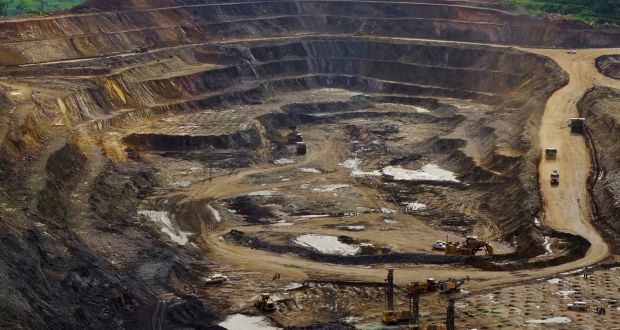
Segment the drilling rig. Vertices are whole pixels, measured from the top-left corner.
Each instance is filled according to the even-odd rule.
[[[430,330],[455,330],[455,309],[454,304],[455,298],[452,296],[448,296],[448,305],[447,310],[446,323],[441,323],[421,324],[420,319],[420,295],[438,292],[449,295],[458,291],[459,287],[469,280],[469,278],[461,279],[450,279],[446,281],[437,281],[430,279],[424,282],[413,282],[406,286],[405,290],[409,299],[409,311],[394,311],[394,269],[388,269],[388,275],[385,282],[386,309],[383,313],[382,322],[389,325],[409,323],[409,329]]]
[[[404,323],[408,322],[411,317],[411,313],[408,311],[394,311],[394,269],[388,269],[388,275],[384,282],[385,283],[386,308],[384,311],[382,317],[382,322],[389,325],[393,324]]]

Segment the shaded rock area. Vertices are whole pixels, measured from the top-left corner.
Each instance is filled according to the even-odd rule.
[[[390,253],[383,250],[381,254],[371,255],[335,255],[322,253],[307,247],[297,246],[292,244],[282,245],[274,244],[260,239],[252,235],[240,231],[234,230],[224,236],[224,238],[247,247],[278,253],[293,253],[308,259],[318,261],[335,264],[364,265],[380,263],[408,263],[431,264],[451,264],[465,262],[472,258],[468,256],[452,256],[436,255],[417,253]]]
[[[592,188],[596,208],[600,221],[596,224],[601,226],[610,237],[616,237],[620,231],[620,225],[618,221],[620,214],[620,146],[618,142],[620,135],[620,90],[603,87],[595,87],[586,93],[578,105],[580,115],[587,118],[587,130],[596,160],[596,172],[592,176]],[[616,238],[611,242],[617,242]]]
[[[620,79],[620,55],[605,55],[607,56],[602,56],[596,59],[596,65],[600,72],[605,75],[616,79]]]

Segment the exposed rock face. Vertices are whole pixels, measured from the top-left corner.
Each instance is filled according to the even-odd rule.
[[[203,42],[206,35],[212,38],[243,38],[247,36],[283,36],[294,33],[312,32],[336,34],[361,32],[367,34],[397,37],[409,37],[542,46],[595,47],[619,45],[618,31],[593,31],[586,24],[515,15],[495,9],[465,6],[408,2],[301,1],[247,2],[224,4],[213,1],[175,1],[141,1],[135,4],[131,2],[121,5],[127,9],[116,12],[114,4],[86,3],[81,14],[56,18],[11,22],[2,22],[0,38],[6,42],[22,42],[18,45],[2,45],[2,64],[17,64],[109,55],[142,46],[170,46],[182,44]],[[47,52],[28,51],[29,45],[35,42]],[[102,13],[87,11],[101,5],[106,11]],[[150,8],[158,9],[145,11]]]
[[[580,102],[578,106],[581,115],[587,118],[588,133],[596,153],[595,155],[598,165],[593,188],[595,203],[599,213],[600,225],[606,230],[608,235],[617,236],[620,231],[620,186],[620,145],[618,141],[620,134],[619,124],[620,120],[620,90],[600,87],[595,87],[588,92]]]
[[[599,71],[607,76],[618,79],[620,79],[620,55],[606,55],[608,56],[603,56],[596,59],[596,64]]]

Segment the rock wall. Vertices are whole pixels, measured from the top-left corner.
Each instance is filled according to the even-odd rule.
[[[620,232],[620,183],[620,134],[620,90],[603,87],[595,87],[586,93],[578,105],[580,114],[587,119],[586,125],[590,142],[594,149],[598,173],[594,173],[593,192],[595,205],[599,218],[597,224],[610,236],[612,242],[617,242],[617,236]]]

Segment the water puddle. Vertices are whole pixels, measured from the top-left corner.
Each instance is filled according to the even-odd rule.
[[[360,247],[355,245],[346,244],[339,241],[338,237],[313,234],[307,234],[297,237],[294,241],[294,243],[303,246],[309,247],[316,250],[321,253],[339,255],[345,256],[354,255],[360,251]]]
[[[170,217],[170,213],[166,211],[154,211],[144,210],[142,211],[138,211],[138,214],[145,216],[149,220],[158,224],[161,226],[161,231],[168,235],[173,241],[180,245],[184,245],[187,244],[189,236],[194,233],[181,231],[174,228],[171,221]]]
[[[222,322],[218,325],[225,328],[229,330],[277,330],[281,329],[271,325],[269,320],[262,316],[251,316],[240,314],[235,314],[229,316]]]

